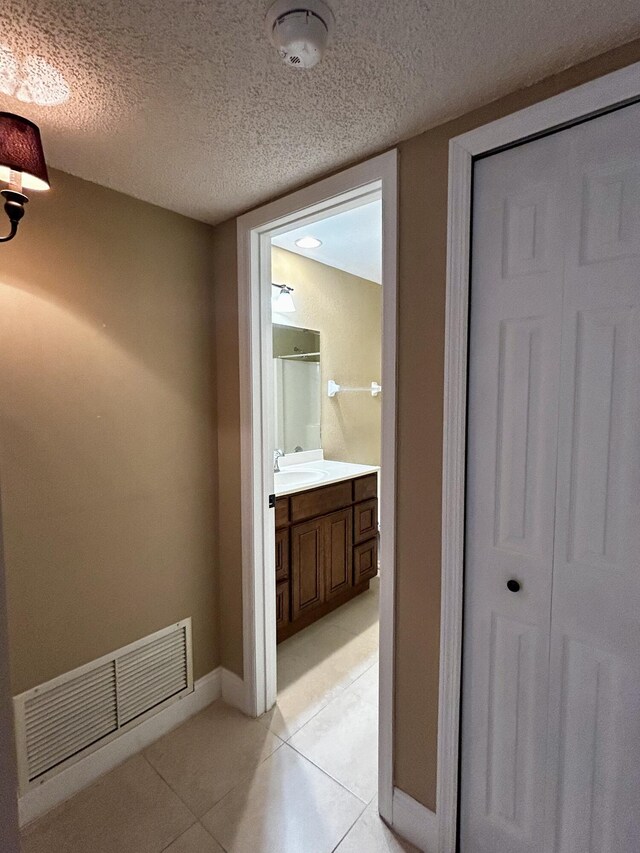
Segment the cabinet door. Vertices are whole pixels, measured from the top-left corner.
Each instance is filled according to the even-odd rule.
[[[276,589],[276,625],[277,629],[282,628],[289,624],[289,606],[290,602],[289,587],[289,582],[285,581],[277,584]]]
[[[275,560],[276,582],[283,581],[288,581],[289,577],[289,531],[286,529],[276,531],[275,538]]]
[[[378,555],[377,538],[368,541],[355,546],[353,550],[353,564],[354,584],[356,585],[375,576],[378,570]]]
[[[286,525],[289,521],[289,498],[287,497],[276,498],[275,507],[275,525],[277,529]]]
[[[356,544],[377,536],[378,515],[377,499],[371,499],[358,504],[354,508],[354,541]]]
[[[326,598],[330,599],[352,585],[352,509],[348,508],[331,514],[323,519],[324,535],[324,559],[326,586]]]
[[[291,616],[294,621],[304,613],[316,608],[325,601],[324,568],[324,531],[325,527],[323,519],[315,519],[296,525],[291,530]]]

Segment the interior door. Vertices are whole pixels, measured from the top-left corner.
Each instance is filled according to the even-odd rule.
[[[461,765],[461,850],[467,853],[538,853],[544,849],[540,832],[544,817],[549,641],[552,572],[563,265],[562,214],[562,181],[565,141],[560,135],[477,162],[474,174],[474,191],[468,423],[464,634]],[[509,591],[510,581],[520,585],[519,591]]]
[[[640,848],[640,348],[640,107],[636,105],[479,161],[475,166],[471,287],[467,505],[461,770],[460,853],[636,853]]]
[[[640,849],[640,256],[640,105],[633,105],[566,131],[567,155],[565,257],[556,526],[551,632],[550,706],[546,848],[555,853],[637,853]]]

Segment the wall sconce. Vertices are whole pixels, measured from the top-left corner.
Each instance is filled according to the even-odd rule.
[[[39,130],[34,123],[20,116],[5,112],[0,112],[0,181],[7,183],[9,187],[0,192],[5,200],[4,209],[10,221],[10,231],[8,235],[0,238],[0,242],[7,242],[16,235],[19,223],[24,215],[24,206],[29,199],[23,194],[22,189],[30,189],[38,191],[50,189],[49,180]]]
[[[287,285],[276,284],[272,283],[272,287],[278,288],[280,291],[272,300],[272,306],[273,310],[282,313],[288,313],[295,312],[296,308],[292,296],[293,288]]]

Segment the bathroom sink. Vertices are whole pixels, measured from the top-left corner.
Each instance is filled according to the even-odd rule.
[[[326,478],[325,472],[309,469],[301,469],[297,468],[296,470],[287,470],[274,473],[274,481],[276,489],[281,488],[290,488],[319,482]]]

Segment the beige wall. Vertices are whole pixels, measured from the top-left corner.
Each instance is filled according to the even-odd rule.
[[[218,664],[215,546],[215,482],[214,383],[211,338],[211,228],[99,186],[53,171],[51,193],[33,194],[17,239],[0,248],[0,452],[13,693],[18,693],[184,617],[193,616],[195,676],[200,677]]]
[[[395,784],[431,809],[435,809],[437,737],[440,591],[443,362],[447,213],[447,162],[449,141],[452,137],[640,59],[640,41],[636,41],[400,144],[399,330],[398,345],[398,439],[396,699]],[[234,624],[235,637],[225,636],[224,648],[233,648],[234,671],[241,672],[241,612],[239,530],[235,523],[221,567],[226,596],[220,607],[236,615],[227,614],[227,625]],[[216,291],[225,290],[220,299],[228,306],[235,301],[235,224],[230,222],[216,228],[217,264]],[[237,308],[217,318],[217,334],[224,336],[225,376],[219,373],[220,393],[232,407],[237,404],[229,378],[237,379],[237,333],[221,326],[237,321]],[[225,504],[226,519],[239,511],[237,454],[227,468],[236,475],[221,485],[221,504]],[[237,410],[225,412],[225,422],[230,431],[225,438],[225,447],[238,454],[239,416]]]
[[[326,391],[329,378],[347,387],[368,387],[372,380],[381,382],[381,324],[382,288],[378,284],[277,247],[272,247],[272,282],[290,284],[294,289],[295,312],[273,317],[275,322],[283,322],[320,331],[321,345],[321,436],[325,459],[375,465],[380,465],[381,398],[365,393],[345,393],[329,399]]]
[[[235,219],[215,228],[213,248],[213,269],[215,312],[215,346],[216,368],[218,473],[219,479],[218,512],[219,602],[221,664],[242,677],[243,669],[242,583],[240,505],[241,500],[240,455],[239,349],[236,232]]]
[[[20,846],[18,826],[17,789],[17,774],[13,720],[13,711],[11,701],[10,688],[9,648],[4,557],[1,530],[0,533],[0,823],[4,853],[20,853]]]
[[[396,699],[396,784],[429,807],[435,810],[440,590],[442,426],[444,325],[447,217],[448,145],[451,138],[629,63],[640,59],[639,40],[414,138],[400,145],[399,347],[398,440],[397,594]],[[415,394],[416,386],[428,389],[425,394]]]

